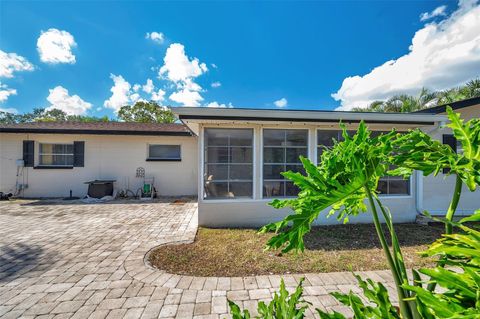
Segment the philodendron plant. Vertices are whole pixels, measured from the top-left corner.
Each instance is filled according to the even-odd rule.
[[[447,126],[451,129],[456,140],[459,141],[462,147],[462,151],[458,153],[449,146],[431,138],[430,136],[418,129],[411,131],[407,134],[397,136],[393,143],[394,151],[390,158],[390,162],[400,167],[389,174],[410,176],[414,170],[422,171],[425,176],[432,174],[436,176],[439,172],[447,170],[447,175],[454,175],[456,180],[455,187],[450,205],[445,216],[448,221],[452,221],[460,199],[463,183],[471,191],[475,191],[480,184],[480,118],[474,118],[466,122],[460,118],[460,115],[452,111],[451,107],[447,107],[447,111],[450,122]],[[446,223],[446,234],[452,233],[452,223]]]
[[[379,240],[394,278],[399,302],[399,312],[392,306],[385,288],[381,283],[377,283],[357,277],[366,297],[373,305],[364,305],[362,300],[352,293],[348,294],[332,293],[340,302],[352,308],[355,318],[479,318],[480,283],[478,253],[480,249],[480,237],[478,232],[458,223],[468,235],[452,235],[453,218],[460,196],[463,182],[472,192],[480,182],[480,123],[477,118],[465,123],[449,109],[450,127],[463,148],[463,153],[457,154],[448,146],[440,144],[419,130],[397,135],[395,131],[372,138],[363,121],[354,136],[350,137],[342,125],[344,141],[335,143],[334,148],[323,151],[320,164],[316,166],[306,158],[301,158],[306,174],[287,172],[282,174],[301,189],[297,198],[273,201],[269,204],[276,208],[290,208],[295,212],[281,221],[264,226],[260,231],[277,233],[266,243],[268,249],[282,249],[283,253],[291,250],[304,251],[303,237],[311,228],[312,224],[325,209],[330,208],[328,215],[337,214],[337,219],[347,222],[350,217],[367,211],[367,199]],[[436,268],[413,271],[413,283],[409,279],[390,213],[377,195],[378,179],[388,173],[408,176],[415,170],[421,170],[425,175],[436,174],[443,169],[450,169],[449,174],[455,174],[457,180],[452,200],[445,219],[446,237],[431,247],[425,254],[440,256],[439,264]],[[384,218],[392,245],[388,245],[380,221],[380,215]],[[316,309],[322,318],[345,318],[339,313],[328,314]],[[442,267],[450,263],[462,268],[461,274]],[[422,287],[421,273],[430,277],[428,288]],[[433,292],[436,283],[448,291],[441,294]],[[398,165],[397,170],[389,171],[390,165]],[[479,214],[471,218],[479,220]]]
[[[355,135],[351,138],[347,133],[346,127],[342,125],[344,141],[335,143],[333,149],[327,149],[322,153],[320,165],[316,166],[306,158],[301,159],[307,175],[291,172],[284,172],[283,175],[294,182],[301,189],[296,199],[274,200],[269,204],[276,208],[290,207],[295,213],[287,216],[284,220],[264,226],[260,231],[265,232],[273,231],[277,234],[266,243],[268,248],[278,249],[282,248],[283,253],[294,249],[304,251],[304,235],[311,230],[311,226],[322,211],[330,207],[329,215],[337,214],[337,219],[347,222],[350,216],[354,216],[367,211],[366,198],[368,200],[377,234],[384,251],[396,285],[400,309],[403,318],[416,318],[416,309],[412,303],[407,300],[413,297],[412,291],[403,288],[402,284],[409,283],[402,255],[389,211],[381,202],[377,194],[378,180],[388,172],[390,165],[390,157],[394,147],[393,142],[398,134],[394,131],[375,137],[371,137],[365,123],[361,122]],[[388,244],[380,222],[380,214],[386,220],[392,243],[391,249]]]

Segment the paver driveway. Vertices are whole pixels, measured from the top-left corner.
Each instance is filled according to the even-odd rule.
[[[0,201],[0,316],[11,318],[40,315],[65,317],[86,318],[90,316],[103,317],[107,315],[136,317],[142,314],[157,318],[168,292],[132,279],[126,272],[124,265],[129,256],[146,246],[152,247],[164,242],[193,238],[196,231],[196,204],[192,202],[182,205],[173,205],[168,201],[155,203],[135,202],[122,203],[116,202],[90,205],[82,204],[48,203],[31,201],[20,204]]]
[[[155,203],[135,202],[117,202],[87,205],[83,204],[32,202],[0,202],[0,316],[6,318],[31,317],[52,318],[193,318],[227,318],[227,297],[255,313],[256,302],[270,299],[272,292],[277,290],[280,282],[280,275],[227,278],[210,277],[206,278],[172,275],[148,267],[144,261],[145,254],[152,248],[160,244],[179,241],[193,240],[196,232],[196,203],[192,201],[182,205],[172,204],[167,200]],[[357,290],[353,276],[347,272],[326,274],[305,274],[305,298],[316,307],[346,312],[327,292]],[[362,273],[385,284],[393,291],[391,277],[387,271]],[[284,279],[290,290],[296,285],[301,275],[284,275]],[[309,317],[314,315],[309,309]]]

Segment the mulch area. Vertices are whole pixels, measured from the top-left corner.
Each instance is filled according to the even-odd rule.
[[[282,254],[277,251],[264,251],[265,244],[272,234],[257,234],[256,230],[250,229],[219,229],[199,228],[195,242],[190,244],[170,245],[162,246],[154,250],[150,255],[149,260],[152,265],[169,273],[198,276],[242,276],[274,274],[350,271],[356,271],[388,269],[387,263],[377,238],[374,226],[370,224],[348,224],[342,225],[313,227],[312,231],[305,237],[305,252]],[[396,224],[395,228],[400,241],[407,267],[417,267],[432,266],[434,259],[422,257],[417,253],[425,249],[428,245],[441,236],[444,230],[444,225],[436,224],[427,226],[415,224]]]

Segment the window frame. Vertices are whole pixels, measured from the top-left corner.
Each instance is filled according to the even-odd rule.
[[[75,152],[74,147],[74,143],[69,143],[61,142],[63,143],[47,142],[38,142],[38,165],[34,166],[37,168],[74,168]],[[62,156],[71,156],[72,160],[72,164],[71,165],[67,164],[68,165],[60,164],[42,164],[42,156],[46,156],[44,155],[49,156]],[[72,150],[72,153],[52,153],[42,153],[42,145],[54,145],[71,146]]]
[[[260,199],[269,201],[276,198],[283,199],[289,199],[297,197],[295,196],[264,196],[264,186],[265,182],[264,173],[265,158],[264,153],[265,147],[264,138],[265,134],[265,130],[269,130],[302,131],[306,131],[306,157],[310,159],[310,134],[311,128],[307,127],[306,128],[296,127],[277,127],[263,126],[260,130],[260,157],[259,161],[260,169]],[[285,158],[283,165],[288,165]],[[286,183],[288,179],[282,179],[283,182]],[[303,146],[298,146],[295,148],[303,148]],[[266,163],[271,164],[275,165],[275,163]],[[286,189],[284,189],[285,194]]]
[[[201,175],[199,179],[199,201],[208,203],[223,202],[233,202],[256,201],[256,162],[257,156],[256,151],[256,129],[253,127],[238,127],[234,126],[230,127],[216,126],[201,126],[200,143],[198,143],[200,159],[199,164],[199,171]],[[251,163],[237,163],[238,165],[243,164],[252,166],[252,180],[231,180],[234,182],[250,182],[252,185],[250,196],[232,197],[207,197],[205,186],[206,178],[206,168],[208,164],[216,164],[214,163],[205,162],[205,155],[207,146],[206,141],[206,132],[210,129],[239,130],[247,130],[252,132],[252,142],[251,146],[252,154],[252,159]],[[211,147],[224,147],[226,146],[214,145]],[[225,182],[229,183],[230,179],[225,180]],[[227,165],[230,163],[218,163]],[[246,147],[244,146],[235,146],[238,147]],[[232,149],[229,146],[228,149]]]
[[[182,160],[182,145],[180,144],[164,144],[150,143],[148,144],[147,145],[147,156],[146,161],[149,162],[156,162],[154,161],[163,162],[178,162]],[[177,158],[171,158],[151,157],[150,154],[150,147],[152,146],[173,146],[178,147],[179,151],[179,157]]]

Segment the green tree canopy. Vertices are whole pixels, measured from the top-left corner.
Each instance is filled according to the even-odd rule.
[[[400,94],[402,95],[395,95],[388,99],[383,101],[375,101],[371,103],[366,108],[358,107],[353,108],[352,111],[359,112],[413,112],[438,105],[442,105],[462,100],[476,97],[480,97],[480,78],[477,78],[470,81],[462,86],[441,91],[432,92],[424,88],[416,95]]]
[[[15,114],[13,113],[0,111],[0,123],[7,124],[21,123],[34,122],[67,122],[65,121],[74,122],[107,122],[111,120],[106,116],[101,117],[78,115],[69,115],[65,112],[59,109],[53,109],[47,110],[43,108],[36,108],[31,112],[20,114]]]
[[[118,112],[118,118],[123,121],[128,122],[155,123],[173,123],[176,119],[172,111],[164,107],[160,106],[155,102],[153,101],[148,102],[144,101],[137,101],[134,105],[130,105],[122,106]]]

